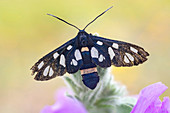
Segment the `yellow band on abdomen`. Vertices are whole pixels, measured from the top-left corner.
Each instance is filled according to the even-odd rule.
[[[88,51],[89,51],[89,48],[87,47],[82,47],[81,50],[81,52]]]
[[[94,73],[92,72],[97,72],[97,68],[95,67],[93,68],[92,68],[80,70],[81,74],[81,75],[85,74]]]

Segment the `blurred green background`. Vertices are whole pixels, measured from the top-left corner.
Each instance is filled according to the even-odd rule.
[[[40,58],[46,54],[77,35],[77,30],[51,17],[46,15],[47,12],[58,16],[74,24],[80,28],[82,28],[99,14],[111,6],[115,6],[111,10],[101,17],[86,29],[87,32],[92,33],[97,32],[101,36],[113,39],[125,41],[133,43],[145,48],[145,50],[150,53],[149,60],[140,66],[127,68],[119,68],[112,66],[112,72],[114,75],[116,80],[126,85],[131,95],[138,94],[143,87],[156,82],[161,81],[169,87],[170,87],[170,0],[149,0],[147,1],[139,0],[83,0],[28,0],[0,0],[0,113],[38,113],[45,105],[54,103],[54,94],[57,89],[65,86],[65,85],[61,77],[56,78],[52,80],[44,82],[38,82],[34,80],[30,70],[31,66]],[[162,95],[165,96],[170,95],[170,88]]]

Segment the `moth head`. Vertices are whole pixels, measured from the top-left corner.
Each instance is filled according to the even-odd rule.
[[[81,46],[86,46],[88,43],[88,34],[84,31],[83,30],[78,33],[79,41]]]

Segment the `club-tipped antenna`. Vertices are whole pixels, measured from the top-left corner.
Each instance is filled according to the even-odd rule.
[[[70,23],[69,23],[66,21],[54,15],[46,13],[48,14],[46,15],[49,15],[58,19],[71,26],[79,30],[80,32],[80,29],[76,26]]]
[[[87,24],[83,30],[84,30],[92,23],[98,18],[104,14],[106,12],[114,6],[112,6],[99,15],[93,20],[88,24]]]

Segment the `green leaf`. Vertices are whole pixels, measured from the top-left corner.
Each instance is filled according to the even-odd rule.
[[[124,104],[117,106],[115,111],[117,112],[115,113],[130,113],[132,109],[132,106],[131,106],[127,104]]]

